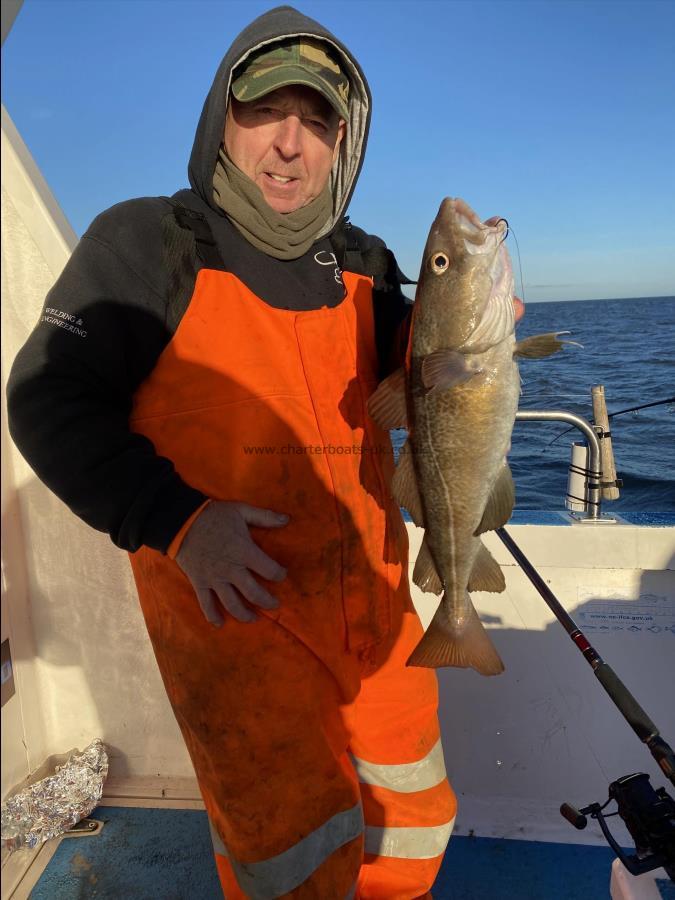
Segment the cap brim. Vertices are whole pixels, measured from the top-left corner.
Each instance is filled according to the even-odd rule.
[[[343,120],[347,121],[349,116],[347,104],[326,82],[301,67],[288,65],[278,68],[256,79],[255,89],[251,90],[249,81],[244,96],[238,96],[237,81],[232,84],[232,94],[240,102],[252,102],[280,88],[297,84],[312,88],[322,95]]]

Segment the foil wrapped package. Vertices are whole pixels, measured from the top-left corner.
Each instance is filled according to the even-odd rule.
[[[2,806],[1,817],[1,847],[11,852],[23,848],[33,849],[47,840],[62,834],[91,813],[101,798],[104,782],[108,772],[108,758],[105,746],[100,739],[96,739],[81,753],[73,753],[63,765],[57,767],[55,773],[27,787],[8,799]]]

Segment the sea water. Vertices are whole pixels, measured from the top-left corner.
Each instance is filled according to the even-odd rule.
[[[522,383],[520,409],[569,411],[593,421],[591,386],[604,385],[606,402],[609,413],[675,396],[675,297],[560,302],[526,303],[526,313],[517,330],[517,339],[548,331],[570,330],[569,338],[583,345],[583,349],[570,345],[554,356],[540,360],[518,360]],[[624,481],[619,500],[604,503],[605,512],[638,511],[675,512],[675,402],[625,414],[609,419],[618,476]],[[564,423],[515,422],[509,459],[516,486],[516,509],[564,509],[571,442],[585,440],[580,432]],[[397,451],[406,436],[400,430],[392,434]]]

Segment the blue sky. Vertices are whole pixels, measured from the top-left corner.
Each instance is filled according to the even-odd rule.
[[[367,158],[350,212],[353,221],[388,241],[408,275],[416,278],[427,231],[443,196],[463,196],[483,218],[497,213],[508,218],[519,240],[527,301],[675,294],[675,4],[669,0],[618,2],[611,0],[474,0],[470,2],[371,0],[297,0],[296,8],[322,22],[347,44],[360,61],[374,92],[374,112]],[[3,102],[78,235],[99,211],[128,197],[171,193],[187,184],[187,162],[199,113],[219,61],[236,34],[257,15],[276,4],[245,0],[26,0],[3,49]]]

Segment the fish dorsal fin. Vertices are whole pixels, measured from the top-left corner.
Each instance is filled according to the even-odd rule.
[[[497,593],[504,591],[506,586],[504,576],[500,567],[484,544],[479,539],[479,548],[469,580],[467,588],[469,592],[483,591]]]
[[[409,438],[401,448],[395,472],[392,481],[392,494],[397,503],[406,509],[417,526],[424,527],[422,506],[415,472]]]
[[[448,612],[444,596],[426,632],[405,665],[435,668],[450,666],[466,668],[470,667],[484,675],[497,675],[504,671],[504,665],[488,634],[469,601],[470,614],[467,621],[461,631],[457,631]]]
[[[558,339],[559,335],[570,333],[565,331],[559,332],[547,333],[531,336],[520,341],[516,345],[514,351],[514,356],[533,359],[542,358],[552,355],[561,350],[566,345],[572,345],[582,347],[582,345],[574,341],[562,341]]]
[[[422,381],[425,387],[431,392],[443,390],[463,383],[474,377],[480,370],[468,362],[466,356],[456,350],[446,349],[440,349],[424,357],[421,368]]]
[[[407,418],[404,369],[401,367],[386,378],[381,382],[368,400],[367,408],[369,413],[378,426],[386,430],[407,427]]]
[[[413,583],[419,587],[422,591],[432,593],[438,595],[442,592],[443,588],[441,580],[438,574],[425,536],[423,540],[418,554],[413,573]]]
[[[512,476],[509,466],[505,461],[494,485],[486,506],[480,523],[474,534],[479,535],[487,531],[494,530],[501,527],[507,523],[512,513],[515,502],[515,490]]]

